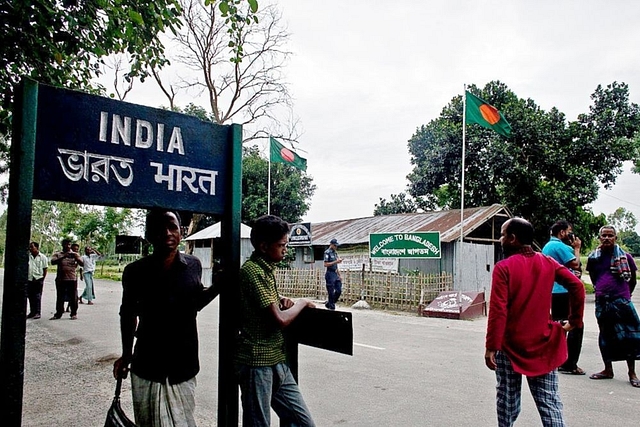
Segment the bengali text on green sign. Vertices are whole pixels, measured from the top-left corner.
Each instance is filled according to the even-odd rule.
[[[440,232],[414,232],[410,233],[372,233],[369,237],[369,250],[371,258],[433,258],[438,259],[441,257],[440,236]]]

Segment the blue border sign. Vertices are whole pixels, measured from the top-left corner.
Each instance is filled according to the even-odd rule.
[[[34,185],[34,198],[79,203],[143,208],[164,207],[170,204],[179,209],[202,213],[223,214],[228,189],[232,136],[231,127],[204,122],[195,117],[164,110],[141,106],[107,98],[39,84]]]

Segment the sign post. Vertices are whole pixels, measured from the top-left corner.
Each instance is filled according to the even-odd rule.
[[[5,259],[5,264],[0,347],[0,418],[5,426],[21,426],[24,375],[24,366],[26,323],[26,285],[28,277],[28,246],[30,235],[32,203],[33,173],[36,133],[36,112],[38,93],[38,86],[35,82],[27,80],[17,86],[15,93],[15,107],[13,119],[10,172]]]
[[[11,152],[10,190],[8,207],[6,257],[0,348],[0,417],[7,426],[21,425],[26,318],[26,286],[28,271],[28,245],[30,236],[32,199],[135,208],[165,208],[215,215],[222,219],[222,239],[229,248],[222,260],[230,284],[236,283],[240,264],[241,169],[242,129],[239,125],[224,126],[202,121],[194,117],[39,84],[25,78],[16,92],[16,105]],[[219,426],[237,425],[238,390],[230,374],[232,368],[229,353],[233,345],[233,325],[230,306],[235,290],[228,285],[220,291],[220,387]]]

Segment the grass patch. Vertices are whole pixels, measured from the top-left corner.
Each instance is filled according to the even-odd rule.
[[[592,294],[596,291],[595,290],[592,284],[583,282],[585,287],[585,290],[586,294]]]

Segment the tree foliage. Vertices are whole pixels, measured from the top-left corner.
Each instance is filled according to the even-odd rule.
[[[640,237],[635,231],[638,221],[634,214],[622,207],[620,207],[611,214],[607,216],[607,224],[615,227],[617,232],[618,242],[621,246],[633,255],[636,256],[640,255]]]
[[[409,197],[406,193],[402,192],[397,194],[391,194],[390,202],[385,199],[381,198],[378,204],[376,204],[373,212],[374,216],[417,212],[417,206],[414,200]]]
[[[291,223],[299,222],[310,207],[309,201],[315,192],[316,186],[312,183],[312,179],[306,173],[291,166],[280,163],[271,163],[271,214],[279,216],[284,220]],[[261,156],[257,146],[253,146],[243,149],[243,174],[242,190],[243,194],[242,209],[242,221],[248,224],[258,217],[267,213],[268,187],[268,172],[269,162]]]
[[[104,254],[112,253],[115,247],[115,237],[119,234],[127,234],[135,225],[139,225],[138,211],[126,208],[102,207],[41,200],[34,200],[32,210],[32,222],[31,239],[38,242],[43,253],[49,254],[59,249],[61,240],[67,237],[83,246],[88,245],[97,247]]]
[[[614,226],[618,232],[633,231],[638,223],[637,219],[633,213],[629,211],[622,207],[619,207],[611,214],[607,216],[607,221],[608,225]]]
[[[227,33],[230,39],[228,45],[234,54],[230,61],[236,63],[241,62],[244,52],[242,36],[245,25],[257,24],[259,21],[257,14],[258,8],[258,0],[205,0],[205,5],[208,6],[217,3],[222,17],[225,18],[225,24],[227,27]],[[248,8],[241,7],[246,1]]]
[[[291,166],[274,162],[271,166],[271,213],[291,223],[300,221],[310,208],[310,200],[316,189],[311,176]],[[267,213],[268,193],[268,160],[261,156],[259,148],[255,146],[243,147],[242,164],[242,208],[241,219],[246,225],[258,217]],[[192,234],[205,228],[218,220],[208,215],[196,214],[191,217],[190,229],[187,234]],[[180,112],[195,116],[205,121],[211,121],[212,117],[204,108],[190,103],[183,109],[176,108]]]
[[[270,213],[278,216],[290,223],[298,223],[310,208],[310,200],[316,189],[311,177],[307,176],[306,173],[291,166],[280,163],[271,163],[271,206]],[[249,225],[257,218],[268,213],[268,192],[269,162],[261,155],[258,146],[243,147],[242,188],[242,206],[241,221]],[[189,235],[213,224],[219,219],[206,215],[200,215],[196,229],[190,230]]]
[[[601,220],[583,207],[597,199],[599,184],[609,187],[614,184],[624,161],[638,162],[640,142],[636,135],[640,125],[640,108],[629,100],[629,90],[627,84],[614,82],[606,87],[598,86],[592,96],[592,103],[588,113],[581,114],[576,121],[567,122],[564,114],[555,108],[545,112],[531,99],[518,98],[505,84],[493,80],[482,89],[472,86],[468,89],[498,108],[512,125],[512,137],[504,138],[490,130],[472,125],[466,127],[465,206],[480,206],[498,203],[506,205],[514,214],[529,219],[536,227],[538,242],[548,239],[548,227],[557,219],[566,218],[579,230],[588,234]],[[408,177],[410,183],[408,191],[421,209],[460,206],[461,149],[462,141],[462,97],[458,94],[442,111],[439,117],[419,127],[409,141],[409,150],[414,168]]]
[[[91,79],[99,73],[101,58],[112,53],[128,52],[130,60],[127,76],[145,76],[147,66],[158,68],[166,63],[163,46],[158,38],[159,33],[168,30],[175,30],[179,25],[179,6],[175,0],[157,0],[153,2],[142,2],[135,0],[24,0],[18,1],[0,0],[0,94],[0,136],[10,135],[11,112],[15,85],[22,77],[27,76],[42,83],[87,91],[93,90]],[[8,140],[0,139],[0,172],[4,172],[8,166]]]

